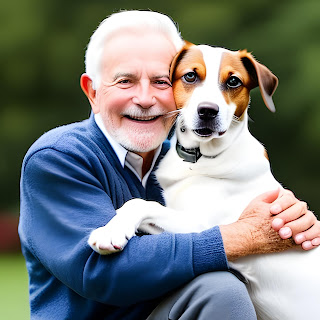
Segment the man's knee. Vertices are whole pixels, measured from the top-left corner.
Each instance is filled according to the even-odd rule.
[[[236,276],[229,272],[213,272],[199,276],[191,282],[189,288],[182,294],[186,297],[181,297],[183,301],[188,301],[188,310],[185,310],[181,319],[256,319],[255,311],[244,283],[239,280]],[[180,313],[181,315],[181,305],[176,310],[175,306],[172,310],[171,315],[174,315],[173,320]]]
[[[204,299],[210,299],[216,303],[222,303],[233,304],[237,305],[247,301],[251,302],[245,284],[239,280],[236,276],[229,272],[212,272],[210,273],[204,274],[198,277],[192,281],[193,285],[190,289],[193,293],[195,297],[207,297]]]
[[[245,286],[236,276],[229,272],[211,272],[198,277],[172,295],[161,305],[157,308],[157,312],[154,313],[154,317],[148,319],[226,319],[242,319],[251,320],[256,319],[255,311]]]

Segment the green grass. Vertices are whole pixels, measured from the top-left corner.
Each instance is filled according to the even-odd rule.
[[[30,319],[29,311],[28,292],[28,277],[24,259],[21,254],[0,254],[0,302],[1,306],[0,311],[0,319],[9,320],[23,320]]]

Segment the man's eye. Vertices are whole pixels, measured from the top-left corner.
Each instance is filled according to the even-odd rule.
[[[121,84],[126,84],[131,82],[127,79],[122,79],[124,80],[119,80],[118,83]]]
[[[169,85],[169,83],[167,81],[163,80],[159,80],[155,81],[156,84],[163,85]]]
[[[227,87],[232,88],[237,88],[241,86],[242,85],[242,81],[237,77],[235,76],[231,76],[227,81],[226,83]]]
[[[169,81],[165,80],[156,80],[153,82],[155,86],[158,86],[156,87],[163,89],[161,88],[166,88],[171,87],[171,83]]]
[[[116,84],[119,88],[129,88],[133,85],[133,81],[132,81],[129,79],[121,79],[117,81]]]
[[[192,83],[196,82],[198,78],[196,72],[189,72],[187,73],[183,76],[183,79],[188,83]]]

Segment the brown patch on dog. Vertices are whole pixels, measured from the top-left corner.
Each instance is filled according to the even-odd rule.
[[[194,45],[188,42],[185,47],[180,51],[174,59],[171,67],[170,74],[171,80],[173,84],[173,91],[177,109],[181,109],[187,102],[191,96],[194,90],[206,77],[206,66],[204,61],[202,52]],[[183,76],[189,72],[195,72],[198,77],[197,82],[188,84],[187,82],[183,80]]]
[[[222,59],[220,69],[220,83],[222,86],[222,91],[227,103],[234,102],[237,106],[235,114],[237,117],[241,117],[248,105],[249,101],[249,94],[252,89],[259,86],[261,94],[266,105],[273,113],[275,110],[274,104],[272,100],[272,96],[278,85],[278,79],[269,69],[257,61],[255,59],[252,55],[245,50],[240,50],[242,51],[224,53]],[[243,85],[238,88],[229,88],[226,86],[226,82],[232,75],[237,76],[242,81]]]
[[[252,85],[251,89],[255,88],[255,87],[259,86],[260,92],[265,104],[270,111],[275,112],[275,108],[274,103],[272,97],[278,85],[278,79],[267,67],[260,63],[249,53],[245,50],[241,50],[243,51],[239,51],[240,58],[250,77],[252,82],[251,85]]]
[[[219,82],[222,88],[222,93],[225,99],[228,104],[232,102],[237,106],[236,108],[235,115],[240,118],[248,106],[250,97],[249,96],[250,91],[252,87],[252,80],[242,62],[240,56],[240,52],[230,52],[223,53],[221,61],[220,70],[219,74],[220,74]],[[236,76],[242,81],[243,85],[237,88],[231,88],[227,87],[226,82],[232,76]]]

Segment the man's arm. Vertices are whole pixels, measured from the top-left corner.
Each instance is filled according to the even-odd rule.
[[[228,268],[219,228],[196,234],[173,234],[165,233],[158,235],[134,237],[123,252],[109,256],[101,256],[92,250],[87,243],[90,231],[107,223],[116,212],[111,198],[95,175],[97,167],[93,168],[90,163],[52,149],[44,149],[31,156],[23,168],[21,184],[21,217],[19,231],[24,251],[35,257],[26,263],[36,263],[38,268],[48,271],[62,283],[83,297],[112,305],[128,305],[159,297],[189,281],[199,274],[216,270],[224,270]],[[111,190],[116,187],[109,182]],[[123,197],[120,191],[116,196]]]

